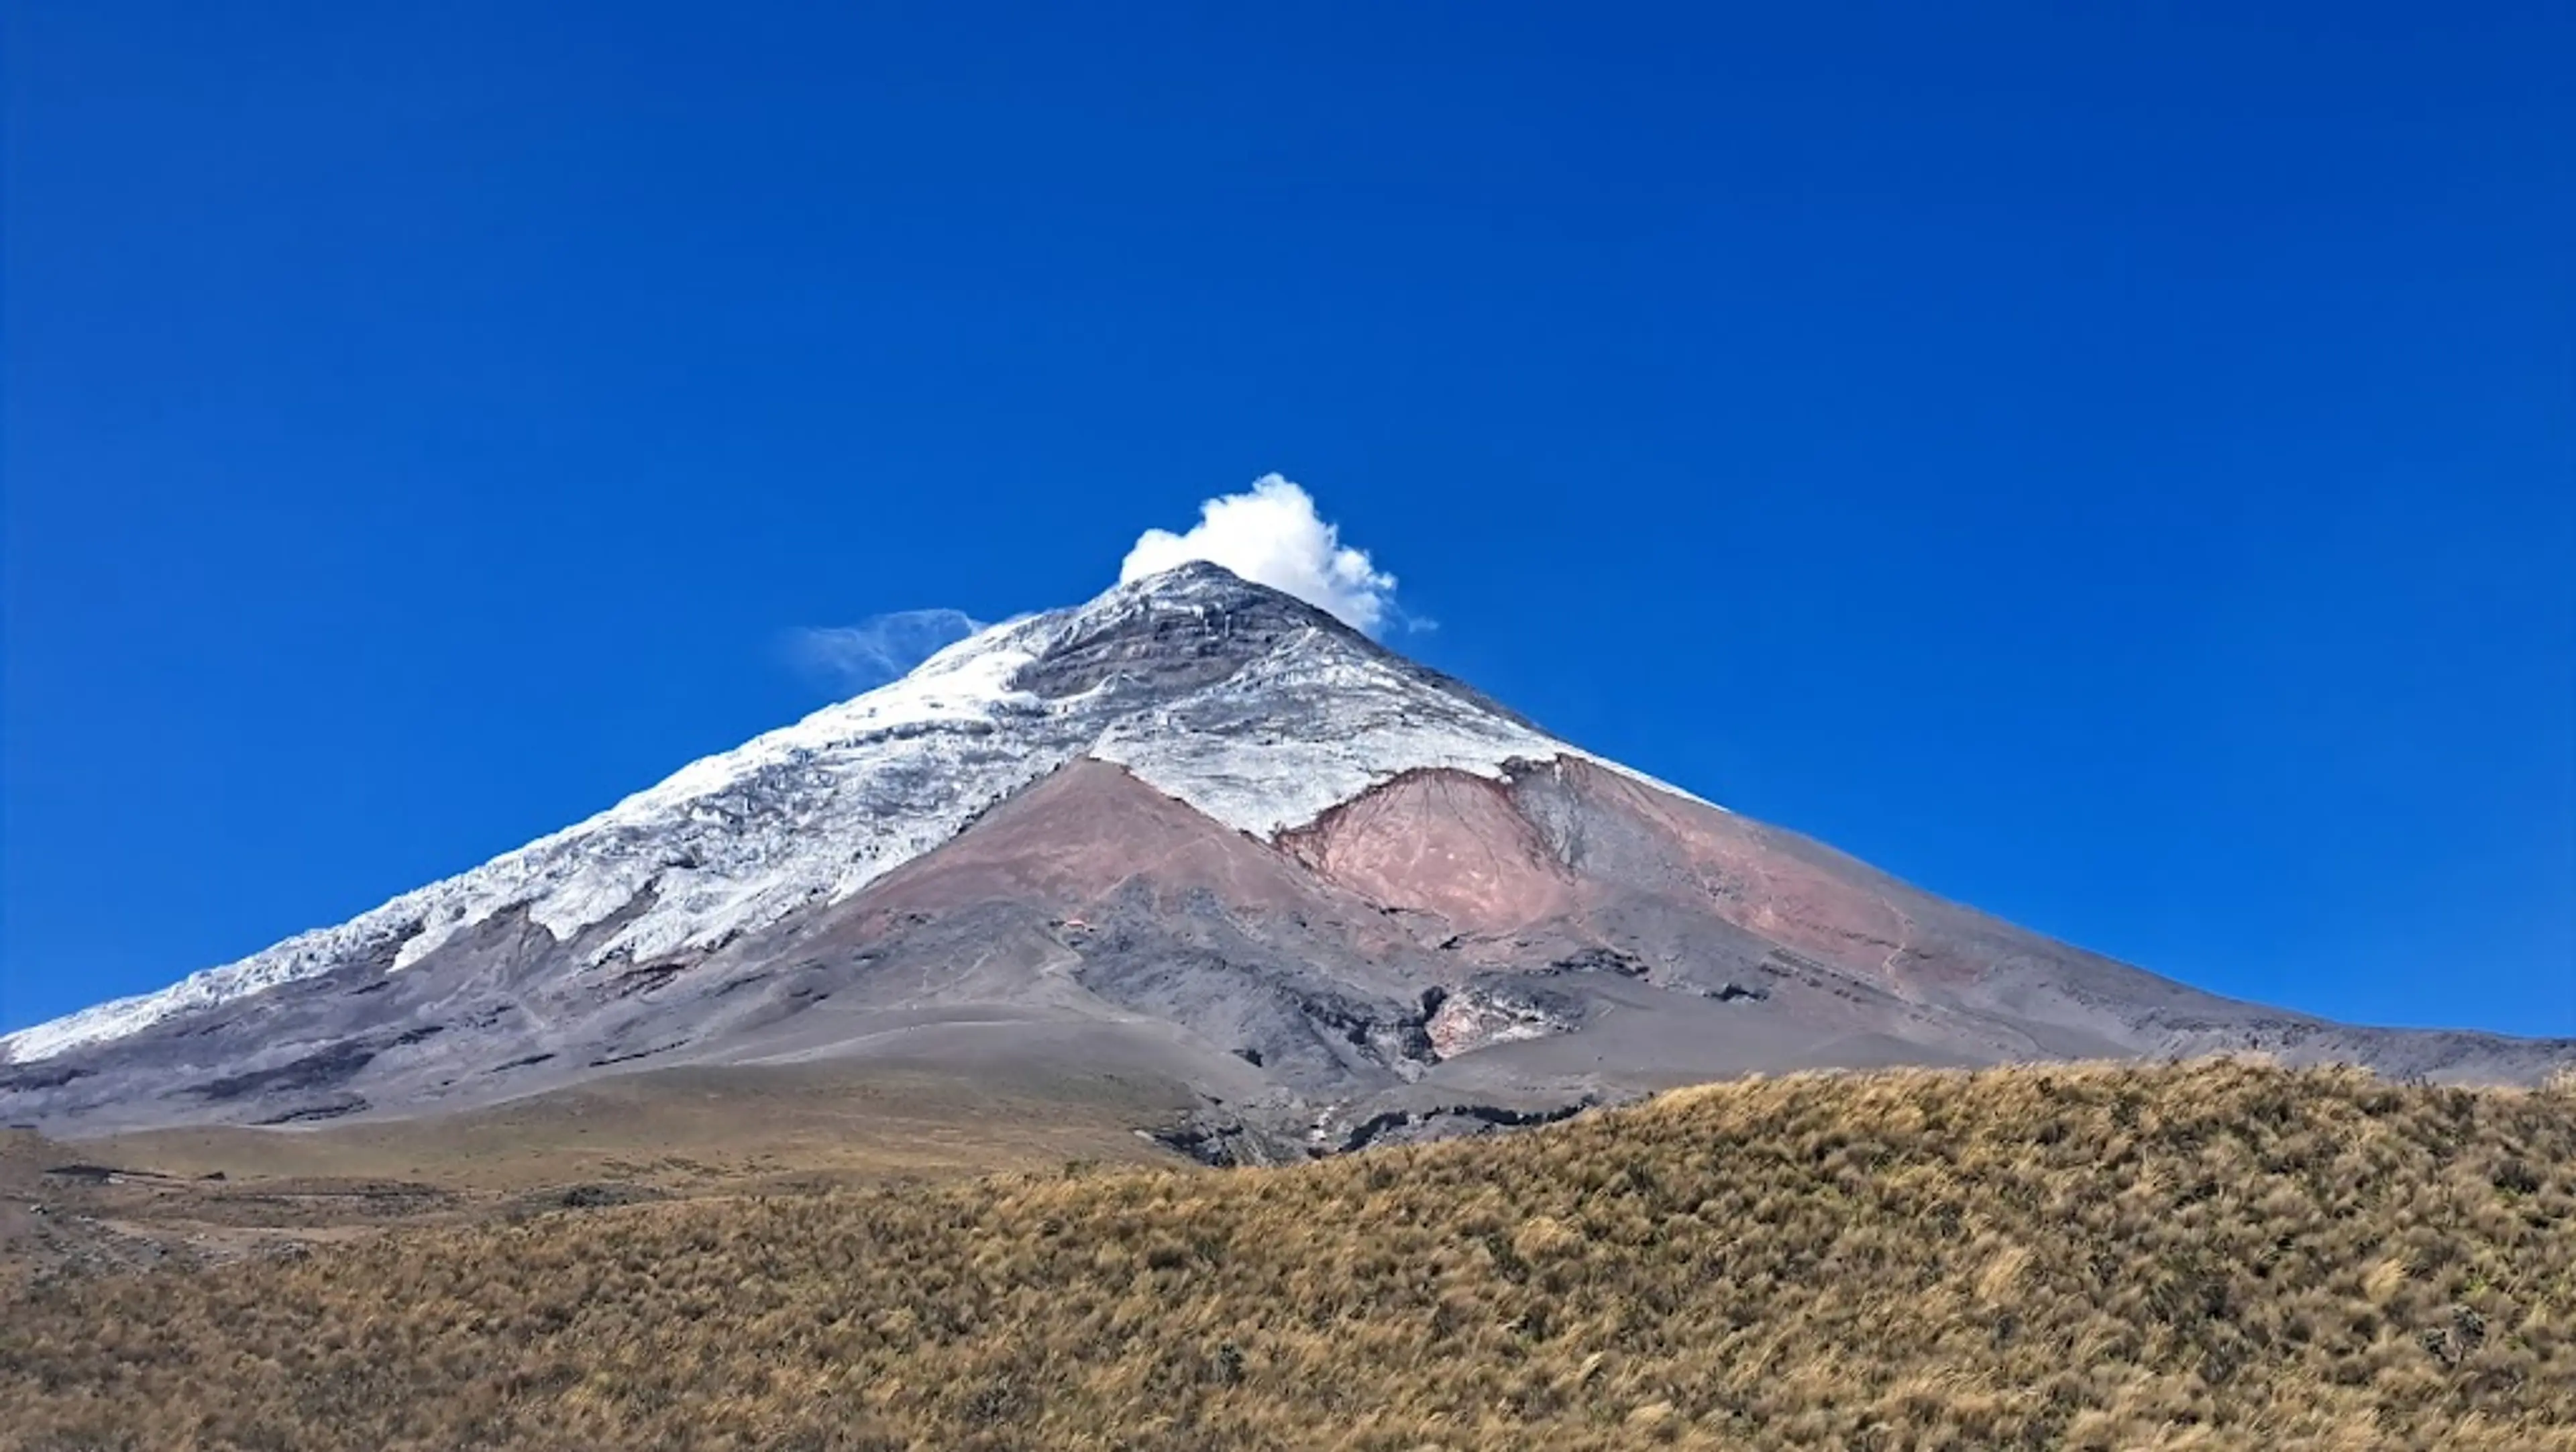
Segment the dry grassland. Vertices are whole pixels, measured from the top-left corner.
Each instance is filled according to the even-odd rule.
[[[1817,1075],[1710,1087],[1508,1138],[1374,1153],[1289,1170],[1084,1172],[557,1212],[515,1223],[398,1230],[284,1260],[27,1282],[0,1292],[0,1445],[15,1448],[1385,1449],[1681,1447],[2576,1447],[2576,1092],[2470,1092],[2219,1062],[2175,1067]]]

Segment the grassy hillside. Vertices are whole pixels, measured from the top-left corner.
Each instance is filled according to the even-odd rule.
[[[287,1260],[27,1284],[0,1295],[0,1446],[35,1447],[1349,1448],[2295,1446],[2576,1447],[2576,1095],[2403,1088],[2356,1075],[2217,1065],[1807,1077],[1713,1087],[1511,1138],[1381,1152],[1285,1171],[1093,1173],[554,1213],[519,1224],[401,1231]]]
[[[1179,1085],[1032,1052],[1008,1070],[874,1064],[743,1065],[639,1072],[436,1118],[348,1122],[292,1130],[205,1126],[60,1143],[0,1129],[0,1282],[26,1271],[156,1265],[257,1254],[278,1245],[487,1220],[573,1200],[597,1204],[933,1181],[1058,1166],[1073,1158],[1105,1164],[1172,1165],[1186,1161],[1135,1134],[1134,1126],[1172,1122],[1193,1099]],[[58,1171],[87,1164],[128,1172],[108,1182]]]
[[[80,1142],[80,1155],[186,1176],[220,1170],[236,1181],[321,1177],[417,1180],[454,1192],[514,1193],[581,1179],[686,1193],[699,1186],[756,1184],[766,1179],[937,1177],[1057,1164],[1069,1157],[1145,1159],[1155,1152],[1134,1137],[1130,1125],[1174,1119],[1192,1101],[1186,1090],[1137,1075],[1115,1078],[1038,1060],[1007,1074],[826,1063],[678,1068],[612,1077],[496,1105],[432,1118],[339,1124],[285,1133],[228,1127],[162,1130]]]

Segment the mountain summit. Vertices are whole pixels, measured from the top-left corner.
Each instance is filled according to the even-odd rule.
[[[1039,1045],[1182,1085],[1204,1108],[1192,1142],[1210,1157],[1257,1158],[1539,1118],[1671,1083],[1801,1067],[1980,1063],[2248,1049],[2462,1079],[2529,1081],[2576,1057],[2576,1046],[2477,1035],[2359,1029],[2216,998],[1951,905],[1800,837],[1749,821],[1563,742],[1462,684],[1396,656],[1319,609],[1201,562],[1120,585],[1083,606],[997,625],[936,654],[905,678],[685,768],[595,817],[362,915],[173,985],[0,1038],[0,1120],[87,1132],[197,1121],[273,1123],[440,1112],[645,1067],[839,1059],[1005,1063]]]

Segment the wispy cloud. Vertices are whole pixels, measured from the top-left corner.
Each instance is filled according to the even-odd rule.
[[[1394,606],[1395,577],[1376,568],[1366,550],[1341,544],[1338,527],[1320,517],[1311,494],[1275,472],[1256,481],[1247,492],[1218,496],[1201,503],[1199,523],[1181,535],[1160,529],[1147,529],[1126,556],[1120,575],[1122,583],[1193,561],[1212,561],[1244,578],[1291,594],[1329,612],[1363,632],[1375,634],[1384,623],[1406,623]]]
[[[789,661],[819,684],[847,693],[857,693],[899,678],[944,647],[983,629],[985,625],[963,612],[945,607],[889,612],[850,625],[802,628],[791,633],[785,642]]]

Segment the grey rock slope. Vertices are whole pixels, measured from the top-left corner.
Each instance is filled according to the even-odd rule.
[[[1205,1108],[1177,1137],[1208,1158],[1259,1160],[1529,1122],[1670,1084],[1763,1070],[2250,1051],[2464,1081],[2531,1082],[2576,1059],[2570,1042],[2349,1027],[2211,996],[1947,903],[1825,848],[1587,756],[1457,683],[1398,659],[1303,603],[1194,565],[964,642],[901,682],[703,763],[567,832],[236,965],[0,1041],[0,1120],[78,1134],[190,1122],[299,1124],[470,1107],[643,1067],[836,1060],[1005,1064],[1038,1042],[1191,1086]]]

